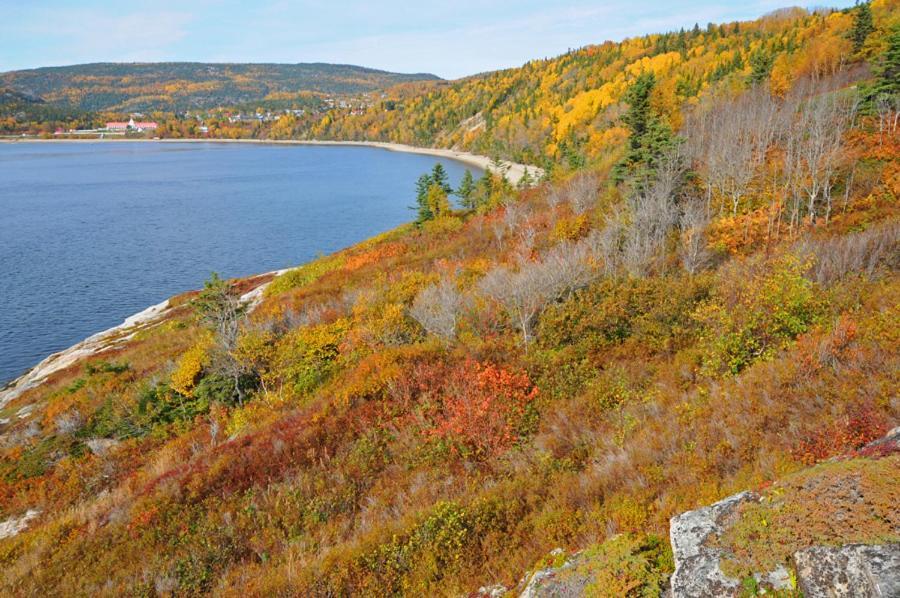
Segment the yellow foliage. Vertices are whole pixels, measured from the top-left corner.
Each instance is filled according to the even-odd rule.
[[[209,342],[204,339],[193,346],[180,357],[176,367],[170,378],[170,382],[172,389],[181,394],[188,397],[192,397],[194,387],[199,378],[204,366],[208,364],[208,350]]]

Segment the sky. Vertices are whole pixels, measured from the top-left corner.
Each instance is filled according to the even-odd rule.
[[[356,0],[307,1],[267,0],[0,0],[0,71],[95,62],[201,61],[206,62],[323,62],[352,64],[405,73],[429,72],[448,79],[519,65],[533,59],[551,57],[588,44],[706,24],[750,19],[792,3],[788,0],[751,0],[744,2],[715,2],[708,0],[623,0],[558,2],[529,0],[360,1]],[[851,6],[853,1],[835,0],[824,3],[836,7]]]

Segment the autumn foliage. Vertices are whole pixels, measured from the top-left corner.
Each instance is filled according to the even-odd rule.
[[[402,86],[365,114],[334,112],[311,125],[316,135],[450,145],[543,163],[550,174],[532,188],[516,190],[496,176],[482,179],[470,202],[450,207],[446,188],[437,188],[427,217],[282,273],[248,306],[236,299],[269,279],[211,280],[204,291],[176,297],[165,317],[94,356],[81,359],[0,408],[0,522],[40,509],[21,533],[0,540],[0,595],[466,595],[497,582],[513,589],[525,572],[556,563],[555,548],[593,558],[580,566],[598,594],[661,593],[672,570],[668,520],[679,513],[792,475],[791,494],[828,502],[833,478],[852,491],[857,479],[880,501],[896,494],[894,444],[860,449],[900,421],[900,343],[897,109],[868,92],[894,83],[879,75],[898,16],[896,1],[872,1],[873,28],[858,45],[850,36],[857,11],[784,10],[760,19],[588,46],[563,56],[457,82]],[[784,510],[777,530],[759,523],[777,501],[749,513],[731,549],[748,560],[779,558],[806,535],[799,522],[823,523],[831,540],[863,536],[813,510],[808,520]],[[813,121],[840,125],[819,138],[810,133]]]
[[[494,454],[509,446],[517,440],[518,431],[522,426],[526,410],[538,396],[538,389],[532,385],[525,372],[511,372],[491,364],[480,364],[469,359],[451,372],[441,402],[441,406],[433,428],[428,432],[431,436],[457,442],[477,453]]]

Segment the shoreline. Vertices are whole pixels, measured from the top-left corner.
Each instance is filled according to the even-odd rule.
[[[129,317],[121,324],[94,334],[67,348],[49,355],[27,371],[5,383],[0,383],[0,409],[27,391],[41,384],[52,374],[71,365],[76,361],[110,348],[109,341],[120,342],[128,339],[139,329],[161,317],[167,311],[169,298]],[[8,138],[0,139],[0,143],[102,143],[131,142],[154,143],[223,143],[287,145],[368,147],[388,151],[426,155],[454,160],[486,171],[495,172],[493,160],[488,157],[449,149],[426,148],[386,142],[301,140],[215,139],[106,139],[92,138],[38,139]],[[536,167],[501,160],[503,176],[515,186],[526,172],[535,180],[543,176],[543,169]],[[260,299],[266,282],[241,298],[252,306]],[[248,277],[253,278],[267,274],[282,274],[286,269]],[[123,338],[114,338],[125,331],[131,331]],[[6,423],[0,420],[0,425]]]
[[[125,318],[123,322],[110,328],[97,332],[65,349],[52,353],[24,373],[5,384],[0,386],[0,409],[29,390],[35,388],[45,381],[53,374],[66,368],[83,359],[114,348],[129,340],[138,332],[156,324],[162,318],[168,314],[171,307],[171,301],[176,295]],[[254,280],[270,275],[274,276],[269,281],[257,284],[249,291],[241,295],[239,299],[252,311],[260,302],[264,291],[274,278],[290,270],[288,268],[245,277],[244,280]],[[8,423],[0,418],[0,426]]]
[[[452,160],[487,171],[497,173],[493,160],[489,157],[451,149],[421,147],[390,142],[370,141],[308,140],[228,139],[187,138],[183,139],[113,138],[62,138],[58,139],[6,138],[0,139],[0,143],[102,143],[131,142],[154,143],[204,143],[325,146],[366,147],[396,152],[433,156]],[[539,167],[501,160],[502,171],[498,173],[503,175],[513,185],[517,185],[527,171],[534,181],[540,179],[545,172]]]

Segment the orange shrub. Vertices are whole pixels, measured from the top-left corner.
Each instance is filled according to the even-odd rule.
[[[441,411],[430,434],[436,437],[458,442],[477,453],[483,455],[497,453],[507,448],[517,440],[517,430],[527,408],[538,396],[538,389],[533,386],[526,373],[507,370],[491,364],[480,364],[468,359],[452,373]]]

